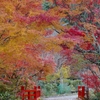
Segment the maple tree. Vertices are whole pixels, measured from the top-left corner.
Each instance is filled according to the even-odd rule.
[[[89,83],[87,84],[86,82],[87,78],[86,77],[82,77],[84,78],[84,81],[82,82],[86,83],[89,87],[95,88],[93,89],[98,90],[94,87],[98,85],[98,89],[100,86],[100,82],[99,84],[100,76],[100,48],[100,31],[99,18],[100,20],[99,12],[100,8],[99,7],[100,5],[99,0],[95,0],[97,1],[90,1],[92,2],[88,1],[88,4],[89,2],[88,7],[86,3],[83,4],[85,4],[85,8],[84,9],[80,14],[78,11],[76,16],[74,12],[73,15],[75,16],[69,15],[70,19],[67,20],[68,24],[70,24],[74,23],[76,25],[74,25],[76,29],[75,30],[75,31],[71,29],[70,32],[72,33],[76,33],[76,30],[80,29],[84,34],[85,32],[85,36],[84,36],[82,41],[75,46],[74,51],[75,49],[74,54],[75,57],[75,53],[82,56],[82,59],[86,61],[86,62],[82,61],[81,63],[83,62],[84,64],[83,68],[86,68],[87,71],[87,67],[90,71],[91,72],[91,76],[89,76],[88,75],[88,79],[92,81],[91,82],[89,85]],[[99,82],[96,82],[96,83],[91,80],[93,79]],[[81,8],[83,7],[83,6],[79,8],[82,10]],[[79,64],[76,63],[78,67]],[[77,35],[78,34],[79,36],[79,33],[75,34]],[[77,62],[79,60],[78,58]],[[82,73],[83,69],[81,72]],[[96,67],[93,67],[94,66]]]
[[[83,68],[84,68],[88,69],[85,67],[84,66],[87,66],[93,75],[91,75],[91,77],[94,76],[98,78],[99,81],[100,77],[99,75],[100,71],[100,38],[100,21],[99,23],[100,17],[99,13],[100,9],[99,7],[100,5],[100,1],[98,0],[64,0],[66,1],[60,0],[54,0],[55,5],[60,7],[64,8],[65,12],[66,13],[66,17],[63,17],[61,20],[62,27],[63,26],[67,26],[63,28],[59,28],[62,30],[60,30],[63,34],[64,38],[69,39],[67,38],[75,39],[76,44],[70,43],[71,45],[74,50],[73,51],[75,57],[75,53],[80,56],[82,60],[80,61],[83,65]],[[69,48],[65,45],[63,44],[60,46],[62,46],[64,50]],[[97,70],[94,70],[93,65],[95,65],[95,69]],[[65,9],[69,9],[69,11],[66,11]],[[79,59],[76,58],[77,61],[76,62],[77,63]],[[73,67],[73,64],[70,63],[70,64]],[[76,65],[79,66],[79,63]],[[74,46],[72,46],[73,45],[75,45],[75,49]],[[70,60],[69,58],[68,60]],[[84,61],[85,59],[85,63]],[[75,64],[75,60],[74,62]],[[75,65],[74,63],[74,67]]]
[[[83,82],[90,88],[94,89],[95,91],[95,93],[100,91],[100,81],[96,75],[90,74],[92,75],[84,74],[82,76],[83,78]]]
[[[99,12],[100,10],[99,6],[100,4],[99,0],[44,0],[36,0],[38,1],[30,0],[15,0],[17,1],[11,0],[0,0],[0,12],[1,10],[0,19],[0,73],[0,80],[7,83],[13,82],[12,80],[16,79],[16,86],[20,85],[21,84],[26,84],[29,86],[33,86],[29,84],[36,84],[33,82],[37,82],[38,79],[42,79],[43,76],[43,78],[49,74],[59,71],[62,66],[63,65],[68,64],[73,67],[74,66],[78,66],[74,64],[75,62],[69,64],[67,61],[71,62],[72,60],[71,56],[76,56],[81,54],[79,63],[80,62],[84,60],[88,61],[88,64],[84,64],[84,65],[88,66],[89,63],[91,65],[89,68],[93,75],[98,77],[99,79],[99,76],[96,71],[92,69],[92,64],[96,64],[96,68],[100,71],[100,32],[100,16]],[[34,81],[31,80],[33,79]]]
[[[0,72],[0,76],[2,81],[5,82],[4,79],[9,82],[13,82],[11,80],[16,78],[17,82],[16,84],[18,87],[18,85],[22,80],[26,84],[28,81],[31,85],[31,80],[35,75],[35,80],[37,76],[38,78],[43,75],[44,78],[47,74],[54,72],[55,66],[55,62],[51,56],[46,58],[46,59],[41,56],[43,52],[59,52],[63,50],[63,46],[67,46],[69,48],[73,48],[75,44],[80,41],[76,41],[72,38],[67,38],[63,35],[59,36],[61,35],[53,36],[56,34],[63,33],[61,34],[65,33],[60,30],[64,29],[66,32],[65,27],[61,26],[59,21],[61,18],[66,16],[65,12],[67,9],[62,8],[60,11],[60,6],[58,7],[52,5],[49,10],[44,10],[41,5],[43,0],[39,0],[39,2],[29,0],[23,1],[25,0],[20,1],[20,0],[15,1],[11,0],[4,0],[6,1],[1,0],[0,3],[0,8],[1,12],[0,19],[1,17],[0,25],[1,23],[0,30],[0,67],[1,71]]]

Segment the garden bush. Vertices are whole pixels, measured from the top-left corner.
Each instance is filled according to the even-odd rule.
[[[7,91],[5,92],[0,93],[0,100],[22,100],[13,93]]]
[[[89,94],[90,100],[100,100],[100,92],[96,92],[96,94],[92,88],[89,92]]]
[[[41,86],[42,90],[42,95],[45,96],[50,97],[48,96],[53,96],[57,95],[55,96],[60,95],[66,94],[65,95],[72,93],[70,92],[73,91],[75,93],[77,90],[78,85],[81,85],[82,84],[81,80],[77,80],[63,79],[63,83],[60,82],[60,80],[54,81],[55,82],[51,81],[51,83],[49,79],[49,81],[40,81],[39,80],[38,85]]]

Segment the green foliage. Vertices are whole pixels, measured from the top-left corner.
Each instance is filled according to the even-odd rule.
[[[19,100],[21,99],[15,96],[15,95],[11,93],[6,91],[7,92],[4,92],[0,93],[0,100]]]
[[[84,13],[83,11],[80,15],[80,21],[82,22],[86,22],[86,20],[88,17],[88,13],[84,11]]]
[[[71,10],[75,10],[77,5],[75,4],[71,4],[70,7]]]
[[[16,98],[15,91],[14,93],[15,87],[11,84],[5,84],[2,82],[0,82],[0,100],[20,100],[17,96]]]
[[[51,7],[51,3],[47,1],[44,1],[42,5],[43,10],[49,10]]]
[[[96,3],[94,3],[94,5],[96,8],[100,8],[100,5]]]
[[[77,89],[77,88],[80,84],[81,86],[82,84],[81,80],[73,80],[71,84]]]
[[[98,100],[100,100],[100,92],[98,92],[94,95],[96,96]]]
[[[16,92],[20,91],[20,87],[21,87],[23,83],[22,83],[20,80],[18,84],[17,79],[17,78],[9,80],[12,82],[10,83],[8,83],[0,82],[0,93],[3,92],[7,92],[5,91],[11,92],[18,93]]]
[[[52,96],[56,95],[57,89],[57,84],[53,83],[52,84],[50,83],[45,83],[43,88],[42,86],[43,95],[48,96]]]
[[[8,85],[1,82],[0,83],[0,93],[3,92],[7,91],[11,91],[12,90]]]
[[[69,77],[70,75],[70,70],[69,66],[63,67],[65,66],[61,67],[61,69],[59,69],[59,71],[53,74],[47,76],[46,79],[49,83],[50,82],[52,81],[53,82],[59,80],[61,78],[65,79]]]
[[[60,21],[64,23],[63,25],[67,25],[71,23],[70,22],[67,18],[62,18]]]
[[[75,66],[73,68],[74,71],[78,71],[83,68],[84,68],[84,65],[85,67],[88,62],[87,60],[84,60],[84,56],[79,54],[73,54],[72,57],[76,62],[71,64],[73,65],[71,66]],[[78,58],[78,59],[77,60],[77,58]]]
[[[64,83],[65,84],[60,83],[58,87],[58,94],[72,93],[71,92],[71,87]]]
[[[100,28],[100,23],[96,22],[95,25],[98,27],[96,28]]]
[[[89,92],[90,98],[90,100],[100,100],[100,92],[96,92],[95,94],[93,89],[92,88]]]
[[[77,86],[82,84],[81,80],[76,80],[64,79],[62,84],[60,81],[53,81],[55,82],[50,81],[52,82],[48,81],[50,82],[46,81],[48,82],[44,81],[46,82],[40,81],[38,85],[40,85],[42,89],[42,92],[43,96],[48,96],[46,97],[53,96],[66,94],[70,94],[72,91],[75,92],[77,91]]]

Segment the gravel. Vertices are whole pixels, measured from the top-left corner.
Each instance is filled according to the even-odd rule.
[[[70,96],[66,96],[54,97],[47,98],[43,98],[43,100],[77,100],[78,96],[76,95],[72,95]]]

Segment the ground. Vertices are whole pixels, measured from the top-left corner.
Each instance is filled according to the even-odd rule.
[[[65,96],[57,97],[45,98],[42,100],[77,100],[78,96],[76,95],[73,95],[69,96]]]

